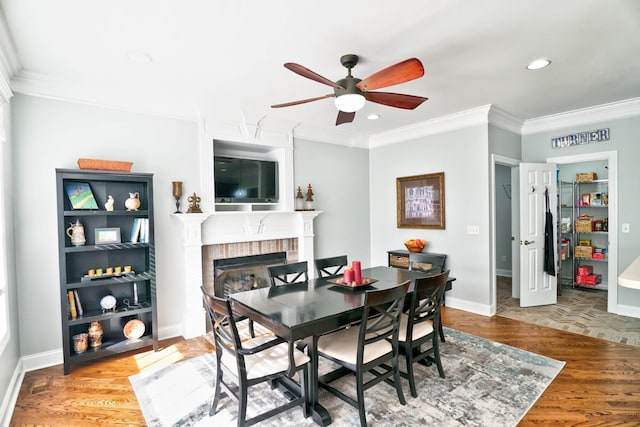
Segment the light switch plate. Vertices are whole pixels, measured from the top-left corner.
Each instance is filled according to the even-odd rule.
[[[467,234],[474,235],[479,235],[480,233],[480,227],[476,225],[468,225],[467,228]]]
[[[622,224],[622,232],[625,233],[630,233],[630,224]]]

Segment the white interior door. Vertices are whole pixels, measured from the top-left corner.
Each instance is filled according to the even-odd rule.
[[[519,176],[520,188],[520,307],[526,307],[553,304],[557,304],[557,285],[556,276],[543,272],[544,265],[545,215],[546,211],[545,200],[545,190],[548,189],[549,193],[550,210],[555,219],[557,215],[556,163],[539,164],[521,163]],[[554,257],[556,253],[555,223],[554,226],[553,251]]]

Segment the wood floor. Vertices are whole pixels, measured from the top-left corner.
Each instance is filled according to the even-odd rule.
[[[519,426],[542,425],[585,426],[640,426],[640,353],[636,347],[611,342],[497,316],[489,318],[450,308],[443,308],[443,323],[449,327],[567,362],[565,367],[521,422]],[[51,426],[144,425],[144,420],[138,406],[136,398],[128,380],[128,376],[153,367],[180,361],[211,351],[212,347],[203,337],[189,340],[176,339],[163,341],[159,353],[147,352],[116,356],[99,362],[74,369],[70,375],[64,376],[62,365],[26,373],[12,419],[11,426]]]

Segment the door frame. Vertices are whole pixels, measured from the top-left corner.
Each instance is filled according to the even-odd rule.
[[[608,173],[608,191],[609,197],[608,214],[609,232],[608,271],[607,310],[609,313],[620,314],[618,304],[617,290],[618,286],[618,160],[617,151],[603,151],[597,152],[546,158],[546,163],[556,163],[559,167],[563,164],[568,164],[595,161],[607,161]]]
[[[490,231],[489,235],[490,241],[490,309],[489,315],[494,316],[497,311],[497,286],[496,273],[497,269],[496,264],[496,193],[496,176],[495,169],[496,165],[502,165],[517,169],[522,160],[491,153],[490,178]],[[512,203],[512,217],[516,214],[519,218],[519,203]],[[511,182],[512,187],[513,192],[513,182]],[[512,249],[514,243],[512,239]],[[512,256],[512,263],[514,262]],[[517,210],[515,213],[514,208]]]

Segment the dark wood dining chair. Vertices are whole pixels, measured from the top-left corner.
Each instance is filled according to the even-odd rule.
[[[214,396],[209,415],[214,416],[223,393],[238,403],[237,427],[251,426],[297,406],[301,406],[306,419],[310,414],[310,409],[306,395],[306,388],[308,384],[308,372],[307,365],[310,360],[304,353],[294,348],[282,338],[274,336],[264,336],[241,341],[230,301],[213,295],[201,287],[209,319],[214,327],[216,362],[216,379]],[[295,396],[284,404],[261,413],[250,419],[246,419],[249,387],[265,382],[270,382],[286,376],[293,363],[300,379],[300,396]],[[226,379],[227,374],[235,379],[237,390]]]
[[[360,324],[321,336],[317,343],[318,355],[337,364],[341,367],[319,377],[319,386],[327,390],[336,396],[359,410],[360,423],[363,427],[367,426],[364,401],[364,391],[381,382],[390,381],[395,387],[398,398],[402,405],[406,404],[400,380],[398,336],[400,319],[406,294],[411,281],[407,281],[390,289],[367,291]],[[349,373],[354,372],[356,383],[356,398],[347,395],[329,384],[333,381]],[[365,374],[373,374],[373,378],[365,382]]]
[[[436,364],[440,377],[445,378],[445,373],[440,359],[438,332],[440,323],[440,316],[441,304],[449,274],[449,270],[436,275],[414,280],[414,290],[411,294],[409,311],[401,316],[398,342],[402,353],[405,355],[407,371],[401,372],[401,376],[409,380],[411,395],[417,398],[417,394],[413,364],[419,362],[427,366]]]
[[[335,276],[341,274],[344,267],[348,265],[348,259],[346,255],[317,259],[314,260],[315,267],[318,277],[326,277]]]
[[[427,253],[409,253],[409,264],[408,269],[411,271],[417,271],[424,272],[431,275],[439,274],[445,271],[447,254]],[[438,330],[441,341],[445,343],[445,337],[441,321]],[[442,301],[442,305],[445,305],[445,300],[443,295]]]
[[[286,284],[302,282],[308,282],[308,266],[307,261],[303,261],[299,262],[275,265],[266,267],[267,269],[271,286],[276,286]]]

